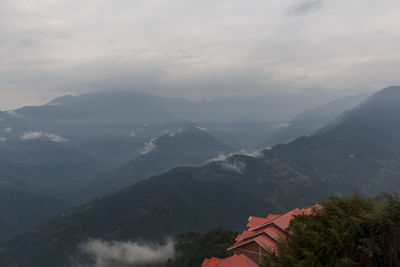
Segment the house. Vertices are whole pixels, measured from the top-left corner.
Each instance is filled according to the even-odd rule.
[[[221,259],[213,257],[213,258],[204,260],[201,266],[204,267],[258,267],[258,265],[251,260],[246,256],[243,254],[239,255],[235,255],[231,257],[225,259]]]
[[[265,218],[251,216],[248,220],[247,229],[237,236],[236,241],[228,250],[233,252],[234,256],[244,256],[249,259],[258,266],[262,263],[264,257],[268,255],[268,252],[272,252],[276,249],[277,243],[280,240],[286,238],[285,234],[285,230],[289,225],[291,220],[296,216],[305,214],[306,215],[313,213],[323,208],[317,204],[308,208],[302,209],[295,209],[283,214],[279,215],[270,214]],[[210,266],[215,267],[219,266],[222,267],[221,263],[218,258],[213,258],[211,259],[206,259],[203,263],[202,267],[208,267]],[[218,265],[204,265],[206,263],[211,262]],[[228,267],[236,265],[223,265]],[[244,267],[253,265],[240,265]]]
[[[262,263],[264,257],[268,255],[268,251],[274,251],[279,240],[285,238],[285,229],[289,226],[290,222],[295,216],[303,214],[310,214],[322,208],[320,205],[315,205],[305,209],[295,209],[284,214],[280,215],[270,215],[266,218],[250,217],[247,226],[249,228],[237,236],[235,244],[228,249],[229,251],[233,251],[234,255],[239,255],[243,254],[245,255],[259,265]]]

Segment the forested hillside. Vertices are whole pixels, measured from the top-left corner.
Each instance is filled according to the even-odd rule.
[[[9,266],[62,266],[68,262],[69,255],[75,251],[78,244],[89,237],[113,240],[157,239],[190,231],[204,232],[215,227],[222,227],[228,229],[240,229],[245,223],[249,215],[263,216],[267,213],[282,212],[292,208],[306,206],[319,201],[321,197],[355,191],[367,194],[375,194],[383,190],[400,189],[399,175],[400,169],[400,87],[390,87],[370,97],[365,103],[346,115],[340,123],[327,132],[299,139],[287,145],[279,145],[258,155],[237,155],[196,168],[179,168],[141,182],[113,195],[102,198],[80,207],[72,209],[53,218],[36,228],[4,244],[1,248],[0,263]]]

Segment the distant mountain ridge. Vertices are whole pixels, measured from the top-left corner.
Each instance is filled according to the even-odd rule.
[[[97,196],[101,196],[124,188],[146,178],[156,175],[177,167],[184,166],[194,166],[203,165],[209,159],[216,157],[220,154],[228,154],[236,150],[235,149],[217,141],[201,127],[195,125],[185,129],[181,129],[175,132],[165,134],[151,140],[147,143],[141,155],[130,161],[121,165],[114,169],[105,172],[89,180],[84,187],[84,191],[80,193],[90,200]]]
[[[7,119],[0,123],[0,127],[12,127],[16,133],[21,134],[26,131],[40,131],[54,133],[70,141],[70,145],[103,161],[103,163],[114,167],[140,154],[140,147],[147,139],[156,137],[166,130],[175,131],[180,128],[185,128],[185,124],[194,122],[208,125],[223,124],[222,129],[229,131],[235,137],[241,139],[232,145],[245,144],[247,148],[256,146],[275,127],[264,124],[279,121],[287,121],[302,111],[326,102],[330,98],[295,95],[274,97],[232,98],[217,99],[208,101],[191,101],[181,98],[160,97],[137,92],[124,91],[108,93],[93,93],[76,96],[65,96],[59,97],[42,106],[30,106],[11,111]],[[238,130],[230,123],[251,122],[255,124],[253,128],[248,128],[249,134],[243,134],[243,129]],[[255,137],[261,139],[253,144],[251,140]],[[113,147],[107,144],[113,141]],[[225,143],[225,139],[220,139]]]
[[[363,102],[368,97],[368,93],[339,99],[303,112],[297,116],[286,125],[285,126],[274,131],[261,145],[261,147],[269,147],[276,144],[287,143],[299,137],[311,135],[321,128],[327,125],[337,118],[342,113],[352,109]]]
[[[234,155],[214,161],[202,167],[178,168],[165,173],[140,182],[118,193],[101,198],[86,205],[69,210],[26,233],[3,244],[0,248],[0,265],[21,267],[28,266],[69,266],[69,257],[76,251],[79,243],[90,237],[111,240],[157,239],[193,230],[204,232],[212,228],[221,227],[228,229],[239,229],[246,221],[249,215],[263,216],[267,213],[281,212],[290,209],[310,205],[328,195],[351,192],[355,189],[364,194],[376,194],[383,190],[400,189],[400,91],[400,87],[390,87],[372,96],[356,109],[347,113],[340,123],[328,131],[310,136],[300,138],[286,145],[278,145],[255,155]]]
[[[0,168],[1,178],[13,188],[36,189],[50,194],[55,203],[60,202],[67,207],[119,190],[138,181],[163,172],[178,166],[197,166],[221,153],[229,154],[234,146],[249,149],[259,144],[279,123],[271,120],[288,118],[299,111],[326,101],[323,97],[317,97],[290,95],[271,98],[230,98],[207,101],[189,101],[185,99],[161,97],[135,92],[112,92],[110,93],[93,93],[76,96],[65,96],[59,97],[42,106],[29,106],[0,113]],[[180,129],[185,129],[202,120],[209,121],[204,124],[208,133],[216,137],[219,142],[196,135],[185,135],[192,141],[178,140],[179,134],[171,139],[167,134],[162,138],[154,139],[166,132],[175,133]],[[31,215],[30,224],[23,224],[8,233],[8,237],[42,221],[45,217]],[[22,206],[30,198],[22,197],[22,192],[9,189],[9,196],[21,199],[18,203]],[[197,138],[200,142],[191,146],[182,146],[185,142],[194,143]],[[53,209],[46,215],[51,216],[59,209]],[[155,144],[151,140],[158,142],[155,150],[150,151]],[[142,155],[145,148],[151,152]],[[27,206],[38,202],[32,200]],[[106,175],[102,172],[111,169]],[[222,145],[226,142],[230,147]],[[274,118],[277,113],[280,118]],[[121,168],[115,169],[122,164]]]

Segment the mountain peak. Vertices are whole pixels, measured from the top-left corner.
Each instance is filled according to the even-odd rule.
[[[390,86],[372,95],[366,102],[381,100],[392,102],[396,101],[396,104],[400,99],[400,86]]]
[[[203,144],[211,145],[210,144],[221,147],[225,146],[224,144],[220,143],[212,136],[206,131],[206,129],[196,125],[192,125],[184,129],[180,129],[174,132],[170,133],[166,133],[159,137],[150,140],[154,145],[161,149],[165,148],[172,149],[170,148],[178,149],[176,148],[188,149],[196,147],[200,149]]]

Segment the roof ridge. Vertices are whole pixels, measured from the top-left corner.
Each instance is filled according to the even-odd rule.
[[[277,220],[283,217],[296,210],[302,211],[298,208],[295,208],[297,209],[294,209],[283,214],[269,222],[265,224],[249,229],[249,231],[252,231],[257,230],[263,227],[265,227],[273,223]],[[272,215],[274,214],[270,214],[268,216]],[[278,213],[277,215],[279,215]]]

